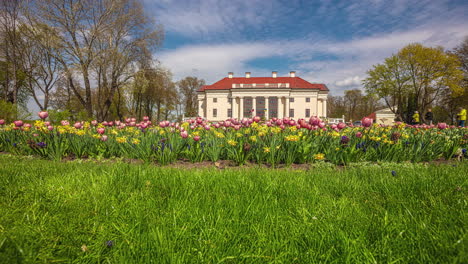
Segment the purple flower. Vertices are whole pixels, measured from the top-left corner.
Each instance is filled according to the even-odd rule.
[[[397,176],[397,172],[393,170],[391,172],[392,176],[396,177]]]
[[[105,245],[109,248],[113,247],[114,243],[112,240],[109,240],[105,242]]]

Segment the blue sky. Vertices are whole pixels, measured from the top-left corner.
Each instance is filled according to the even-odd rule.
[[[272,71],[278,71],[279,76],[286,76],[289,71],[296,71],[297,75],[309,81],[327,84],[332,94],[341,95],[344,90],[359,88],[367,70],[409,43],[418,42],[428,46],[442,46],[448,49],[455,47],[468,35],[468,1],[429,0],[350,0],[344,1],[322,0],[291,0],[287,1],[271,0],[144,0],[145,8],[165,29],[165,37],[164,44],[155,56],[163,65],[172,71],[175,81],[187,76],[196,76],[212,83],[226,76],[229,71],[233,71],[236,76],[243,76],[246,71],[252,72],[252,76],[270,76]]]

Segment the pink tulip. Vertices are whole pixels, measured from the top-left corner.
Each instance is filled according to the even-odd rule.
[[[281,125],[279,126],[283,131],[285,129],[285,125]]]
[[[135,122],[135,124],[137,120],[136,119],[136,118],[130,118],[130,122]]]
[[[104,142],[108,140],[108,136],[106,135],[102,135],[104,136],[101,136],[100,140]]]
[[[109,125],[107,121],[103,121],[102,124],[102,125],[107,126]]]
[[[313,116],[309,119],[309,123],[314,126],[318,126],[318,125],[321,121],[318,117],[314,116]]]
[[[55,128],[51,125],[50,125],[46,127],[48,128],[47,129],[50,131],[51,131]]]
[[[300,124],[297,124],[296,127],[297,129],[301,129],[302,128]]]
[[[61,123],[62,126],[68,126],[70,123],[66,120],[62,120]]]
[[[198,136],[194,136],[193,139],[195,141],[199,141],[200,140],[200,136],[196,135]]]
[[[288,122],[290,126],[293,126],[297,123],[293,120],[289,120],[289,122]]]
[[[337,127],[337,125],[333,124],[329,127],[332,129],[336,129]]]
[[[105,132],[105,128],[97,128],[97,133],[103,135]]]
[[[341,130],[342,129],[346,127],[346,124],[342,122],[340,122],[337,126],[337,128]]]
[[[239,125],[234,125],[234,129],[237,130],[238,130],[242,127]]]
[[[317,126],[318,126],[318,127],[323,129],[325,127],[325,123],[323,122],[319,122]]]
[[[362,138],[362,133],[360,132],[358,132],[354,135],[358,138]]]
[[[40,111],[38,114],[38,115],[41,119],[45,119],[49,116],[48,112],[44,111]]]
[[[97,120],[93,120],[92,122],[91,120],[91,124],[94,126],[95,126],[99,123],[98,122]]]
[[[146,121],[144,122],[149,121],[149,117],[148,116],[144,116],[143,119],[143,121]]]
[[[187,138],[188,136],[188,132],[186,131],[182,131],[181,133],[180,131],[180,136],[183,138]]]
[[[372,125],[373,121],[373,119],[365,117],[365,119],[364,117],[361,121],[363,127],[370,127]]]
[[[136,126],[136,122],[132,121],[129,123],[129,126],[133,126],[132,127]]]
[[[80,122],[76,122],[74,125],[75,128],[77,129],[81,129],[83,126]]]
[[[4,119],[0,119],[0,125],[4,125],[5,124],[5,120]]]
[[[449,126],[445,123],[439,123],[438,122],[437,127],[442,130],[443,129],[449,128],[447,127]]]
[[[197,117],[196,119],[196,123],[199,124],[200,124],[204,121],[203,120],[201,117]]]
[[[52,124],[48,121],[47,121],[43,123],[45,124],[43,125],[48,126]]]
[[[23,121],[19,120],[12,122],[14,123],[16,127],[22,127],[24,125]]]
[[[206,130],[210,130],[210,125],[205,125],[204,128]]]
[[[24,127],[29,128],[33,127],[32,126],[31,124],[27,123],[26,124],[25,122]]]
[[[108,126],[112,126],[115,124],[113,123],[115,122],[111,121],[107,123]]]
[[[258,122],[256,123],[260,122],[261,119],[260,116],[256,116],[253,118],[253,122]]]
[[[166,125],[164,121],[160,121],[162,122],[159,122],[159,126],[162,128],[164,128]]]

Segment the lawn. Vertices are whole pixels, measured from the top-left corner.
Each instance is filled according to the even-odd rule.
[[[210,167],[191,170],[116,162],[95,163],[88,161],[59,162],[8,155],[0,155],[0,262],[9,263],[250,263],[466,263],[468,257],[467,162],[428,165],[410,163],[394,164],[390,163],[376,164],[364,163],[341,167],[319,162],[308,170],[253,168],[242,167],[221,169]]]

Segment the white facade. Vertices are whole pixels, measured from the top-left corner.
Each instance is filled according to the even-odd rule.
[[[225,85],[228,84],[232,87],[217,86],[209,89],[203,89],[198,92],[198,115],[212,121],[219,121],[231,118],[241,119],[245,117],[252,117],[256,115],[264,117],[268,119],[275,117],[281,118],[286,117],[290,117],[295,119],[306,118],[313,116],[326,117],[328,89],[307,88],[297,87],[290,87],[296,84],[294,72],[290,72],[290,77],[276,77],[277,72],[273,72],[272,77],[266,78],[251,78],[250,73],[246,73],[246,77],[234,79],[231,72],[228,77],[220,81]],[[254,79],[261,80],[267,80],[271,83],[256,83]],[[302,78],[300,82],[305,82]]]

